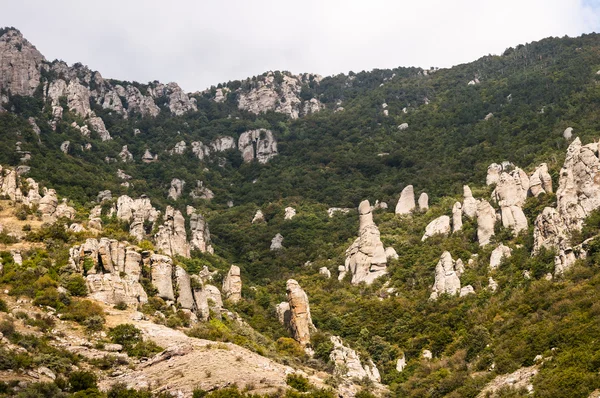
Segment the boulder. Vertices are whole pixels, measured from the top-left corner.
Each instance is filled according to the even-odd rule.
[[[252,224],[259,222],[263,222],[264,220],[264,215],[262,211],[261,210],[257,210],[252,220]]]
[[[488,285],[487,289],[491,291],[492,292],[496,292],[498,288],[498,285],[496,281],[491,277],[489,277],[488,281]]]
[[[160,214],[151,204],[150,199],[145,195],[135,200],[126,195],[122,195],[117,199],[116,210],[116,214],[117,218],[130,223],[130,234],[140,241],[145,237],[147,231],[144,229],[144,222],[148,221],[153,224],[158,218]]]
[[[223,304],[221,294],[217,287],[209,284],[204,284],[202,287],[194,289],[193,294],[197,307],[198,315],[205,321],[210,318],[211,314],[219,320],[221,317],[221,311]]]
[[[164,224],[158,228],[158,231],[154,237],[157,250],[160,250],[168,256],[173,256],[178,255],[189,258],[190,256],[190,246],[187,241],[187,235],[185,227],[185,219],[180,211],[175,209],[171,206],[167,206],[164,217]]]
[[[369,200],[361,202],[358,209],[359,215],[359,236],[346,251],[345,270],[352,273],[352,283],[356,284],[363,282],[370,284],[377,278],[387,273],[387,260],[384,247],[380,239],[380,232],[374,222]]]
[[[204,181],[198,180],[196,182],[196,188],[193,189],[190,193],[190,197],[194,200],[201,199],[209,201],[213,199],[215,196],[214,192],[204,185]]]
[[[307,295],[296,280],[291,279],[286,282],[286,289],[288,301],[290,308],[290,326],[292,334],[295,340],[304,348],[308,347],[310,344],[310,336],[311,332],[316,331],[311,318],[310,309]]]
[[[175,178],[173,179],[172,179],[170,188],[168,194],[168,198],[174,200],[178,200],[181,196],[183,194],[183,190],[185,185],[185,181]]]
[[[191,232],[190,247],[191,250],[197,250],[211,254],[213,254],[214,250],[211,244],[211,239],[209,230],[208,225],[202,215],[195,212],[190,215],[190,228]]]
[[[494,236],[494,227],[496,220],[496,212],[492,206],[486,200],[482,200],[478,202],[477,211],[477,233],[478,241],[480,246],[484,246],[490,243],[491,236]]]
[[[459,297],[463,297],[472,294],[476,293],[471,285],[468,285],[463,287],[460,290]]]
[[[401,373],[406,366],[406,359],[403,353],[402,357],[397,360],[396,365],[396,370]]]
[[[234,138],[229,136],[223,136],[217,138],[213,140],[210,144],[212,151],[217,152],[224,152],[224,151],[236,149],[236,143]]]
[[[282,325],[288,329],[290,328],[291,314],[289,302],[285,301],[286,302],[282,302],[276,306],[276,311],[277,317],[279,321]]]
[[[101,140],[103,141],[107,141],[112,139],[111,135],[110,134],[106,128],[104,123],[102,119],[99,117],[94,116],[94,117],[89,118],[88,123],[95,132],[99,135]]]
[[[181,267],[178,264],[175,268],[175,285],[177,289],[177,303],[184,309],[191,310],[195,309],[195,303],[191,287],[191,280],[189,275],[186,270]]]
[[[500,174],[503,170],[502,166],[496,163],[492,163],[492,164],[488,166],[486,180],[486,185],[492,185],[497,184],[500,178]]]
[[[121,152],[120,151],[119,156],[122,162],[131,162],[133,161],[133,157],[132,153],[128,150],[128,146],[127,145],[123,145]]]
[[[541,163],[536,169],[529,179],[529,185],[530,192],[532,196],[536,197],[543,193],[553,193],[552,184],[552,179],[548,171],[548,167],[546,163]]]
[[[331,218],[335,215],[334,214],[339,212],[340,213],[345,214],[349,213],[352,209],[348,208],[344,208],[333,207],[329,208],[328,208],[327,212],[329,217]]]
[[[230,268],[223,281],[222,291],[226,299],[234,303],[241,301],[242,284],[240,267],[233,265]]]
[[[468,185],[463,185],[463,196],[462,211],[464,215],[470,219],[475,219],[477,215],[477,208],[479,201],[473,197],[472,192]]]
[[[175,297],[172,280],[172,275],[173,267],[171,258],[165,255],[153,254],[150,258],[150,263],[152,280],[152,284],[157,290],[158,296],[164,299],[164,300],[175,301]]]
[[[284,220],[290,220],[294,218],[296,214],[296,210],[294,208],[290,207],[286,207],[285,210]]]
[[[421,240],[424,241],[429,238],[435,235],[442,235],[446,236],[450,233],[451,229],[450,224],[450,216],[443,215],[431,221],[427,226],[424,234]]]
[[[333,349],[330,354],[330,360],[334,365],[334,374],[345,380],[369,380],[375,383],[379,383],[381,380],[380,374],[377,368],[371,360],[367,361],[364,365],[360,357],[356,351],[344,345],[340,337],[336,336],[331,336],[330,339],[333,345]]]
[[[196,141],[191,143],[192,149],[192,151],[196,156],[199,160],[204,160],[204,158],[209,156],[210,154],[210,148],[199,141]]]
[[[458,231],[462,229],[462,213],[463,213],[462,209],[462,205],[460,202],[456,202],[453,206],[452,211],[452,231],[453,233]]]
[[[414,190],[412,185],[407,185],[402,191],[398,202],[396,206],[395,213],[398,214],[410,214],[415,208],[415,203]]]
[[[453,296],[459,294],[461,287],[460,280],[455,270],[455,265],[456,263],[449,252],[445,251],[441,256],[436,266],[435,273],[435,280],[430,297],[430,299],[435,300],[442,294],[448,294]]]
[[[390,246],[390,247],[385,248],[385,255],[387,260],[397,260],[399,257],[395,249],[394,248]]]
[[[149,149],[146,149],[143,155],[141,160],[145,163],[149,163],[156,162],[158,159],[158,155],[153,155],[150,151]]]
[[[423,212],[427,211],[429,208],[428,202],[429,198],[427,194],[428,193],[422,192],[418,199],[418,206],[420,211]]]
[[[563,135],[563,136],[566,140],[570,140],[572,137],[573,133],[573,129],[572,127],[568,127],[564,130]]]
[[[65,141],[61,144],[60,149],[64,154],[67,154],[69,150],[70,145],[70,141]]]
[[[98,274],[90,274],[86,276],[86,284],[88,292],[88,297],[112,305],[123,302],[129,305],[147,304],[148,297],[139,281],[132,277],[127,275],[121,276],[117,273],[100,273]]]
[[[492,252],[490,258],[490,268],[495,269],[500,266],[504,258],[505,259],[511,257],[512,251],[510,248],[500,243]]]
[[[277,143],[271,130],[261,129],[252,130],[242,133],[238,141],[238,148],[242,155],[244,162],[248,163],[256,159],[259,163],[264,164],[274,157],[278,154]]]
[[[321,267],[319,270],[319,274],[324,276],[328,279],[332,278],[331,277],[331,273],[330,270],[326,267]]]
[[[176,143],[173,149],[169,151],[170,154],[174,154],[181,155],[185,152],[186,148],[186,142],[182,140],[181,142]]]
[[[275,235],[271,242],[270,249],[272,251],[279,250],[283,248],[282,244],[284,237],[279,233]]]

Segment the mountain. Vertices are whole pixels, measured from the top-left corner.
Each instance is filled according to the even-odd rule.
[[[272,71],[241,81],[223,82],[202,92],[186,93],[175,83],[129,82],[106,78],[82,65],[47,60],[16,28],[0,28],[0,257],[0,396],[140,396],[248,397],[252,394],[286,396],[397,397],[591,397],[599,395],[598,250],[600,219],[600,150],[598,142],[600,94],[600,36],[593,34],[572,38],[547,38],[447,69],[399,68],[328,76]]]

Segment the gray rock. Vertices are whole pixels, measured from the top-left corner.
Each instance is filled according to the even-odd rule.
[[[223,281],[222,291],[226,299],[234,303],[241,301],[242,284],[240,267],[233,265],[230,268]]]
[[[421,240],[424,241],[429,238],[435,235],[442,235],[447,236],[451,232],[450,221],[450,216],[443,215],[431,221],[427,226],[424,234]]]
[[[158,227],[158,231],[154,237],[157,249],[169,256],[179,255],[188,258],[190,257],[190,247],[187,241],[187,235],[185,227],[185,219],[180,211],[175,209],[171,206],[167,206],[164,217],[164,224]]]
[[[183,190],[185,185],[185,181],[175,178],[173,179],[172,179],[170,188],[168,193],[168,197],[169,199],[178,200],[181,196],[183,194]]]
[[[195,303],[191,287],[191,280],[189,274],[181,267],[177,265],[175,268],[175,285],[177,288],[178,295],[177,298],[177,303],[184,309],[191,310],[195,309]]]
[[[453,233],[458,231],[462,229],[462,213],[463,213],[462,209],[462,205],[460,202],[456,202],[453,206],[452,211],[452,231]]]
[[[279,232],[272,240],[271,242],[270,249],[271,251],[278,250],[279,250],[283,248],[282,243],[284,238],[283,237]]]
[[[65,141],[61,144],[60,149],[64,154],[67,154],[69,150],[70,145],[70,141]]]
[[[150,262],[152,279],[152,283],[158,292],[158,296],[166,300],[174,301],[175,299],[172,280],[172,261],[170,257],[163,255],[153,254],[150,258]]]
[[[99,192],[96,198],[96,202],[101,203],[105,201],[111,201],[112,199],[112,194],[110,190],[105,190]]]
[[[369,380],[373,383],[379,383],[381,380],[380,374],[377,368],[371,360],[367,361],[365,365],[356,351],[344,345],[340,337],[336,336],[331,336],[330,339],[333,345],[333,349],[330,354],[330,360],[334,365],[334,374],[347,382],[353,380]]]
[[[296,214],[296,210],[292,207],[286,207],[285,210],[284,220],[290,220],[294,218]]]
[[[494,228],[496,220],[496,212],[492,206],[486,200],[482,200],[478,202],[477,211],[477,227],[478,225],[477,233],[478,241],[480,246],[484,246],[490,243],[491,236],[494,236]]]
[[[402,191],[398,202],[396,206],[395,213],[398,214],[410,214],[415,208],[415,203],[414,190],[412,185],[407,185]]]
[[[423,212],[427,211],[429,208],[428,202],[429,198],[427,194],[428,193],[423,192],[419,197],[418,202],[418,206],[420,211]]]
[[[471,285],[467,285],[467,286],[462,287],[459,294],[459,297],[463,297],[471,294],[475,294],[475,292],[472,286]]]
[[[10,29],[0,37],[0,66],[0,90],[14,95],[31,96],[40,83],[41,74],[40,70],[43,62],[46,61],[43,55],[30,43],[26,40],[18,30],[14,29]]]
[[[569,127],[565,129],[563,133],[563,137],[567,140],[570,140],[572,138],[573,132],[573,128],[571,127]]]
[[[120,151],[119,156],[122,162],[132,162],[133,160],[133,155],[129,152],[127,144],[122,147],[121,153]]]
[[[331,273],[330,270],[326,267],[321,267],[319,270],[319,274],[324,276],[328,279],[332,278],[331,277]]]
[[[264,222],[264,216],[263,212],[259,209],[260,210],[257,210],[252,220],[252,224],[259,222]]]
[[[536,169],[529,179],[530,184],[529,189],[532,196],[537,197],[543,193],[553,193],[552,184],[552,180],[550,175],[548,171],[548,167],[546,163],[541,163]]]
[[[477,208],[479,201],[473,197],[472,192],[468,185],[463,185],[463,196],[462,211],[464,215],[470,219],[475,219],[477,215]]]
[[[430,299],[435,300],[442,294],[448,294],[453,296],[459,294],[461,289],[460,279],[456,272],[455,267],[456,262],[452,258],[451,254],[449,252],[445,251],[440,258],[435,270],[435,280],[430,297]]]
[[[297,281],[291,279],[286,282],[286,289],[288,301],[290,308],[290,328],[294,338],[302,347],[306,348],[310,343],[310,333],[316,331],[312,321],[308,299],[306,294]]]
[[[252,130],[242,133],[238,141],[238,150],[242,153],[242,157],[245,163],[251,162],[255,159],[262,164],[266,163],[278,154],[277,143],[271,130],[261,129]]]
[[[211,244],[211,240],[208,225],[205,220],[203,216],[195,212],[190,215],[190,228],[191,232],[190,247],[193,250],[197,250],[208,253],[213,254],[214,250]]]
[[[492,251],[490,258],[490,268],[495,269],[500,266],[504,258],[505,259],[510,258],[512,254],[512,250],[506,246],[501,243]]]

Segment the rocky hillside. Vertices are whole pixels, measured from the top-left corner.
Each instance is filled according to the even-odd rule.
[[[600,221],[600,149],[597,141],[600,67],[600,36],[549,38],[449,69],[399,68],[328,76],[272,71],[245,80],[221,83],[202,92],[186,93],[176,84],[125,82],[107,78],[83,65],[47,60],[17,29],[0,28],[0,257],[0,396],[95,397],[249,397],[253,394],[273,396],[358,397],[592,397],[600,391],[597,292]]]

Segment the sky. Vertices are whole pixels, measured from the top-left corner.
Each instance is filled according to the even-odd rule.
[[[144,83],[149,81],[176,82],[189,93],[231,80],[243,79],[270,70],[286,70],[296,73],[310,72],[325,75],[402,66],[447,67],[472,61],[486,54],[501,54],[506,48],[552,36],[577,36],[583,33],[600,32],[600,0],[305,0],[299,1],[277,0],[102,0],[0,0],[0,26],[15,26],[49,60],[60,59],[70,64],[80,62],[101,73],[103,77]]]

